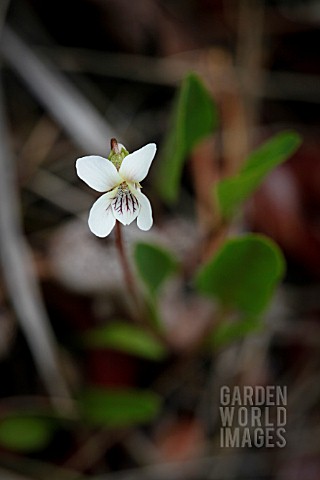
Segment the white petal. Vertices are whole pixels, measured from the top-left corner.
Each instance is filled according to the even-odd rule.
[[[115,166],[109,160],[99,156],[92,155],[79,158],[76,163],[77,175],[92,188],[100,192],[106,192],[122,182],[121,178]]]
[[[140,209],[140,205],[135,195],[131,191],[128,186],[123,188],[119,187],[116,196],[112,202],[112,208],[114,217],[120,222],[124,225],[129,225],[136,218],[139,213]]]
[[[110,234],[115,224],[115,220],[112,209],[111,203],[116,192],[115,189],[113,192],[109,192],[101,196],[93,205],[90,211],[89,216],[88,222],[90,230],[98,237],[105,237]]]
[[[137,218],[137,224],[140,229],[146,231],[148,230],[153,226],[152,208],[149,200],[144,194],[137,190],[136,189],[135,193],[138,200],[140,204],[140,210],[139,214]]]
[[[151,164],[156,152],[156,146],[154,143],[150,143],[136,151],[126,156],[122,162],[119,173],[123,179],[129,182],[138,183],[144,179],[148,173]]]

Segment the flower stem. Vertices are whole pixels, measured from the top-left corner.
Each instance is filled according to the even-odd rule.
[[[125,249],[124,244],[121,225],[117,219],[115,227],[115,240],[116,246],[118,251],[123,272],[125,281],[133,303],[136,308],[139,314],[141,310],[141,307],[136,290],[135,285],[134,277],[133,277],[131,269]]]
[[[116,220],[115,231],[115,239],[116,247],[118,251],[124,276],[125,282],[128,290],[135,310],[134,311],[133,320],[140,324],[142,326],[150,333],[161,341],[166,344],[168,343],[165,335],[152,326],[148,321],[148,313],[146,309],[146,305],[137,293],[135,280],[131,270],[130,263],[129,263],[124,244],[121,224]]]

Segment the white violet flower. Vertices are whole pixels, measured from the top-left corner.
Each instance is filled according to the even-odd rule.
[[[123,145],[119,144],[112,138],[111,143],[112,148],[108,159],[95,155],[87,156],[77,159],[76,168],[78,176],[92,188],[99,192],[106,192],[93,205],[90,211],[88,222],[90,230],[98,237],[105,237],[110,234],[117,220],[124,225],[130,225],[137,217],[137,225],[142,230],[149,230],[153,224],[152,209],[149,200],[141,191],[140,183],[146,176],[156,152],[156,145],[151,143],[129,154]]]

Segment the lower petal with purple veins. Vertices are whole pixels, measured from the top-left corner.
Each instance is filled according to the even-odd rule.
[[[131,191],[125,182],[118,187],[118,191],[116,196],[113,200],[111,205],[113,213],[115,218],[124,225],[129,225],[132,221],[136,219],[140,211],[140,204],[135,195]]]

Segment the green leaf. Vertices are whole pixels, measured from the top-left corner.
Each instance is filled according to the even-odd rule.
[[[47,446],[53,434],[53,424],[49,419],[37,417],[18,415],[20,416],[10,416],[0,420],[0,444],[3,446],[12,450],[27,452],[37,451]]]
[[[215,347],[221,347],[226,345],[233,341],[238,340],[255,331],[259,330],[262,326],[261,317],[248,317],[250,318],[241,319],[231,322],[225,322],[218,326],[214,331],[209,337],[207,344],[213,345]]]
[[[153,336],[139,327],[122,322],[115,322],[99,328],[96,328],[86,333],[84,337],[85,345],[89,347],[98,348],[111,348],[152,360],[160,360],[164,358],[166,354],[166,350],[163,344]]]
[[[159,193],[166,202],[170,203],[174,203],[177,199],[179,192],[181,176],[185,159],[195,146],[202,140],[214,131],[217,125],[218,117],[217,108],[210,95],[200,78],[195,73],[190,73],[185,77],[174,104],[173,115],[171,124],[167,138],[165,141],[161,157],[161,163],[158,173],[158,183]]]
[[[162,320],[161,317],[158,305],[158,299],[150,294],[146,294],[144,299],[145,303],[146,313],[146,315],[151,325],[159,332],[164,332],[165,328]]]
[[[161,247],[151,244],[141,242],[135,245],[134,254],[134,258],[137,269],[140,276],[147,288],[149,293],[153,297],[157,294],[164,281],[172,274],[176,271],[178,263],[171,253]]]
[[[82,415],[85,420],[96,425],[111,427],[125,427],[150,421],[158,414],[161,403],[160,399],[157,395],[150,391],[126,390],[111,390],[94,388],[85,391],[79,399],[79,404]]]
[[[239,173],[232,177],[224,179],[216,184],[214,191],[220,211],[223,217],[227,219],[231,217],[235,212],[236,208],[254,192],[262,182],[267,174],[278,165],[282,163],[296,151],[301,142],[301,138],[297,133],[288,131],[278,134],[255,151],[248,157]]]
[[[251,316],[257,315],[265,309],[272,296],[274,290],[284,273],[285,264],[283,256],[278,246],[269,239],[259,235],[250,234],[237,238],[228,240],[207,264],[202,267],[197,276],[196,281],[197,289],[203,294],[217,299],[223,308],[235,310]]]

